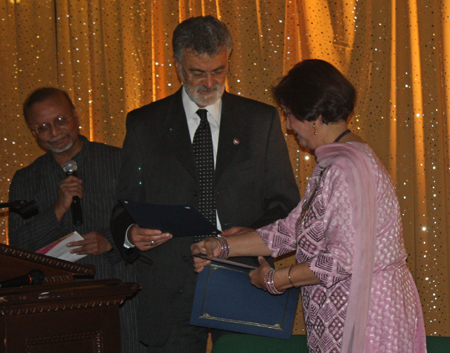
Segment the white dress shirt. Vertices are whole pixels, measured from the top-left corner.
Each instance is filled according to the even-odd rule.
[[[192,102],[183,88],[182,95],[182,99],[188,125],[191,141],[193,142],[194,135],[197,129],[200,124],[200,117],[196,113],[198,109],[207,109],[207,118],[210,126],[212,137],[214,160],[214,167],[216,162],[219,135],[221,115],[221,109],[222,103],[221,99],[212,105],[207,106],[203,108],[199,108],[196,103]]]

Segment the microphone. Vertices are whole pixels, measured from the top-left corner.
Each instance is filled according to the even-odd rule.
[[[42,271],[36,269],[31,271],[28,274],[17,277],[7,280],[0,282],[0,288],[6,288],[23,286],[28,285],[38,285],[42,284],[45,278],[45,276]]]
[[[17,200],[10,202],[6,203],[2,203],[0,204],[0,208],[10,207],[9,208],[11,212],[13,212],[18,213],[22,218],[27,219],[39,213],[38,206],[36,202],[37,201],[32,200],[27,202],[26,200]]]
[[[73,223],[73,224],[78,226],[79,225],[83,224],[82,210],[81,207],[80,199],[77,195],[72,198],[71,211]],[[63,168],[63,169],[66,174],[66,176],[68,176],[72,175],[77,176],[77,164],[74,160],[70,160],[66,162],[65,161]]]

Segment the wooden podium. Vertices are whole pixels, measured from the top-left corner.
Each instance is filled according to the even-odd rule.
[[[0,312],[2,316],[0,320],[0,352],[19,353],[121,353],[119,307],[126,297],[131,296],[141,288],[139,283],[122,283],[119,279],[75,281],[74,278],[80,276],[92,276],[95,270],[93,265],[80,265],[27,251],[0,243],[0,282],[23,275],[35,269],[42,271],[45,276],[44,284],[10,288],[0,288]]]

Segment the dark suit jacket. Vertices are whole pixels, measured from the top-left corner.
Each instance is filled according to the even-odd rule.
[[[285,217],[299,203],[299,193],[293,174],[277,110],[271,106],[225,92],[222,98],[222,110],[215,178],[216,206],[223,230],[235,226],[247,226],[256,228]],[[197,207],[199,188],[193,152],[180,90],[173,95],[130,112],[127,117],[127,133],[124,141],[121,174],[119,179],[118,198],[161,204],[190,204]],[[124,257],[130,262],[139,257],[137,279],[144,286],[140,295],[139,325],[141,342],[152,345],[162,345],[167,340],[173,322],[184,322],[188,325],[196,280],[190,249],[192,238],[175,238],[158,247],[146,252],[122,247],[126,228],[132,221],[126,213],[116,208],[113,214],[112,229],[118,246],[122,248]]]

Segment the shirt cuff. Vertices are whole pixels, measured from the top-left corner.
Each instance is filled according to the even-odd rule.
[[[128,238],[128,234],[129,230],[136,224],[131,224],[127,229],[125,235],[124,242],[123,246],[128,249],[133,248],[135,248],[135,245],[130,242]]]

